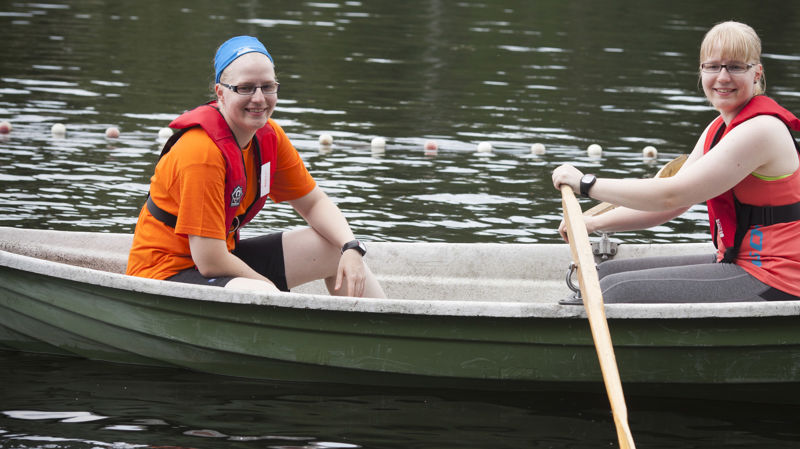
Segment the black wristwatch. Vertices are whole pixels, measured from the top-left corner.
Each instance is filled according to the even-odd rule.
[[[594,174],[584,174],[580,181],[580,194],[585,197],[589,197],[589,191],[595,183],[597,179]]]
[[[363,257],[366,253],[366,247],[363,243],[358,240],[353,240],[344,244],[341,250],[342,255],[346,251],[350,249],[356,249]]]

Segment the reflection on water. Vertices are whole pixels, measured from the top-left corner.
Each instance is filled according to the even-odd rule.
[[[95,0],[73,3],[8,3],[0,6],[0,39],[4,44],[4,61],[0,73],[0,119],[12,122],[14,132],[0,136],[0,225],[131,232],[160,146],[156,133],[179,113],[208,99],[213,48],[230,35],[246,33],[259,35],[275,55],[282,88],[276,119],[282,124],[321,184],[341,206],[361,238],[372,240],[558,242],[559,195],[549,184],[549,173],[565,160],[604,176],[651,176],[658,168],[642,160],[641,148],[650,144],[661,150],[658,165],[687,150],[713,115],[696,86],[696,49],[705,29],[719,18],[714,11],[676,3],[653,5],[643,12],[633,1],[602,8],[589,1],[547,4],[515,1],[484,3],[478,1],[342,2],[247,1],[232,5],[207,0],[168,2],[112,2]],[[762,33],[770,92],[791,109],[800,110],[800,59],[794,42],[799,28],[795,11],[781,3],[782,18],[754,8],[751,23]],[[620,235],[627,240],[684,241],[706,240],[703,205],[673,223],[644,232]],[[248,229],[252,234],[303,224],[286,206],[269,207]],[[377,135],[388,141],[384,154],[373,154],[368,143]],[[598,160],[585,156],[589,143],[598,143],[606,150]],[[486,140],[496,149],[493,156],[476,155],[477,144]],[[324,132],[334,136],[333,146],[320,149],[317,138]],[[110,125],[121,128],[120,139],[107,139],[103,133]],[[544,143],[547,153],[536,157],[529,153],[532,143]],[[52,136],[49,129],[56,123],[67,125],[64,137]],[[425,153],[425,140],[437,140],[439,151]]]
[[[473,242],[556,242],[561,200],[550,184],[550,171],[566,160],[601,176],[651,177],[662,163],[689,150],[713,115],[697,86],[697,50],[703,34],[713,23],[735,16],[753,25],[762,36],[769,93],[788,108],[800,113],[800,12],[792,2],[729,0],[722,12],[712,4],[681,0],[642,4],[633,0],[552,2],[411,0],[394,2],[281,0],[226,2],[199,0],[115,2],[104,0],[0,3],[0,41],[4,47],[0,72],[0,121],[12,122],[13,132],[0,135],[0,226],[132,232],[161,144],[157,133],[182,111],[208,100],[213,50],[233,34],[257,34],[274,54],[282,87],[275,119],[284,127],[318,182],[343,209],[359,237],[367,240]],[[364,390],[351,387],[258,383],[161,369],[100,364],[79,360],[27,356],[0,352],[0,448],[266,447],[277,448],[598,448],[617,444],[603,391],[593,395],[533,394]],[[796,408],[633,398],[629,402],[632,430],[641,448],[754,447],[794,447],[799,439]],[[626,241],[706,241],[705,207],[699,204],[677,221],[644,232],[619,234]],[[245,236],[303,224],[287,205],[268,206],[244,232]],[[659,148],[659,161],[644,161],[641,152],[647,144]],[[385,152],[376,153],[369,146],[374,136],[387,139]],[[604,148],[601,158],[588,157],[586,147],[595,142]],[[325,132],[334,138],[331,147],[320,147],[318,137]],[[104,137],[110,125],[122,130],[118,140]],[[479,142],[490,142],[494,153],[478,154]],[[54,123],[67,126],[63,137],[50,133]],[[531,155],[534,142],[546,146],[544,155]],[[436,152],[423,149],[429,139],[439,143]]]
[[[612,419],[600,384],[595,393],[578,394],[557,392],[521,393],[382,389],[347,386],[259,382],[210,376],[165,368],[137,367],[73,359],[0,352],[3,369],[10,373],[0,385],[0,448],[95,448],[176,447],[189,448],[431,448],[591,448],[616,446]],[[628,397],[631,424],[638,447],[673,449],[699,447],[790,448],[798,441],[798,406],[758,405],[721,401],[678,400]]]

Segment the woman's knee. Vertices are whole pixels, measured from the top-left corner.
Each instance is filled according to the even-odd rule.
[[[225,286],[225,288],[232,288],[260,292],[280,292],[280,289],[270,282],[256,279],[238,277],[230,280]]]
[[[631,281],[625,279],[625,276],[616,273],[614,274],[610,274],[600,279],[600,286],[604,303],[612,303],[635,302],[637,297],[641,296],[633,292],[635,289]]]
[[[284,261],[287,281],[290,287],[302,284],[317,279],[324,279],[335,275],[341,255],[340,250],[333,245],[311,228],[304,228],[283,233]]]

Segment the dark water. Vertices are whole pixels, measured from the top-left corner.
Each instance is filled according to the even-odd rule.
[[[70,359],[0,353],[6,375],[0,389],[0,448],[104,448],[125,449],[138,447],[319,449],[326,448],[409,448],[452,449],[475,448],[587,448],[617,447],[613,423],[601,385],[596,393],[522,393],[372,389],[344,386],[257,382],[210,376],[171,369],[134,367]],[[714,402],[680,399],[654,399],[629,397],[630,423],[639,448],[794,448],[800,443],[800,407],[776,405],[759,406],[731,401]]]
[[[295,0],[226,2],[205,0],[116,2],[100,0],[36,3],[0,0],[0,121],[12,122],[13,132],[0,138],[0,226],[131,232],[161,145],[156,134],[177,114],[210,98],[211,62],[215,46],[234,34],[257,34],[274,54],[282,87],[275,119],[285,128],[317,180],[345,212],[358,235],[366,240],[474,242],[556,242],[561,200],[548,182],[552,169],[567,160],[602,176],[651,176],[663,162],[688,150],[713,115],[697,85],[697,52],[702,35],[714,22],[734,18],[750,23],[762,35],[769,94],[790,109],[800,113],[800,5],[785,0],[708,2],[574,1],[356,1],[300,2]],[[0,448],[191,447],[548,448],[615,447],[615,435],[604,395],[500,394],[424,391],[371,391],[331,386],[255,383],[160,369],[107,365],[71,359],[24,356],[0,352]],[[797,408],[722,402],[629,398],[631,424],[639,448],[702,447],[775,448],[800,446]],[[618,235],[627,241],[705,241],[704,206],[698,205],[673,223],[642,232]],[[249,228],[254,234],[303,224],[285,204],[267,208]],[[657,163],[643,161],[640,151],[648,144],[660,149]],[[377,136],[387,139],[386,154],[374,154],[369,141]],[[336,139],[330,152],[321,150],[316,140],[324,132]],[[588,158],[585,148],[593,142],[605,148],[602,158]],[[495,146],[493,155],[476,155],[476,144],[486,141]],[[437,155],[425,155],[422,144],[431,138],[440,144]],[[67,126],[65,137],[50,135],[56,122]],[[104,130],[118,125],[121,138],[106,139]],[[545,144],[546,155],[530,155],[533,143]]]
[[[763,36],[768,92],[790,109],[800,111],[799,7],[790,1],[726,1],[721,8],[689,1],[657,2],[618,1],[610,5],[587,1],[411,1],[269,2],[157,1],[116,2],[91,0],[47,3],[0,2],[0,37],[4,56],[0,71],[0,120],[10,121],[15,129],[0,140],[0,225],[131,232],[160,146],[156,133],[179,113],[210,98],[211,62],[216,46],[232,34],[257,34],[273,52],[282,86],[276,119],[285,128],[317,180],[345,211],[358,235],[366,240],[475,242],[558,242],[555,229],[560,218],[560,196],[549,184],[551,169],[567,160],[604,176],[651,176],[662,162],[688,150],[713,115],[697,85],[697,50],[704,31],[716,21],[736,16],[751,23]],[[629,241],[697,241],[707,239],[702,204],[674,222],[645,232],[619,235]],[[268,208],[248,230],[254,234],[303,224],[285,204]],[[648,144],[660,149],[656,165],[642,161],[641,149]],[[385,155],[374,157],[369,143],[376,135],[387,139]],[[316,139],[324,132],[336,138],[331,153],[321,152]],[[593,142],[605,148],[602,159],[588,158],[585,149]],[[436,156],[425,156],[422,145],[431,138],[441,146]],[[478,142],[492,142],[493,156],[475,155]],[[532,143],[544,143],[548,154],[536,158],[529,153]],[[67,125],[66,137],[53,137],[49,131],[54,123]],[[118,125],[123,136],[106,140],[104,130]]]

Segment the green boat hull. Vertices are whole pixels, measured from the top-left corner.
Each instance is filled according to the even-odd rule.
[[[552,293],[544,283],[533,289],[548,297],[522,299],[485,298],[481,300],[459,300],[458,281],[448,278],[455,300],[426,299],[424,291],[436,292],[421,280],[386,277],[387,290],[410,291],[412,283],[420,283],[420,297],[383,300],[327,297],[316,293],[258,294],[148,280],[0,251],[0,346],[10,350],[68,355],[121,363],[178,367],[221,375],[270,380],[443,388],[538,389],[542,384],[594,388],[602,381],[593,341],[582,307],[558,305],[557,299],[569,293],[565,287]],[[608,305],[607,315],[622,381],[630,391],[632,385],[693,385],[800,384],[800,307],[794,303],[712,305]],[[421,250],[420,246],[395,249],[390,243],[373,245],[372,251],[396,255]],[[557,261],[568,248],[540,248],[538,257]],[[381,261],[376,258],[373,268],[380,277]]]

